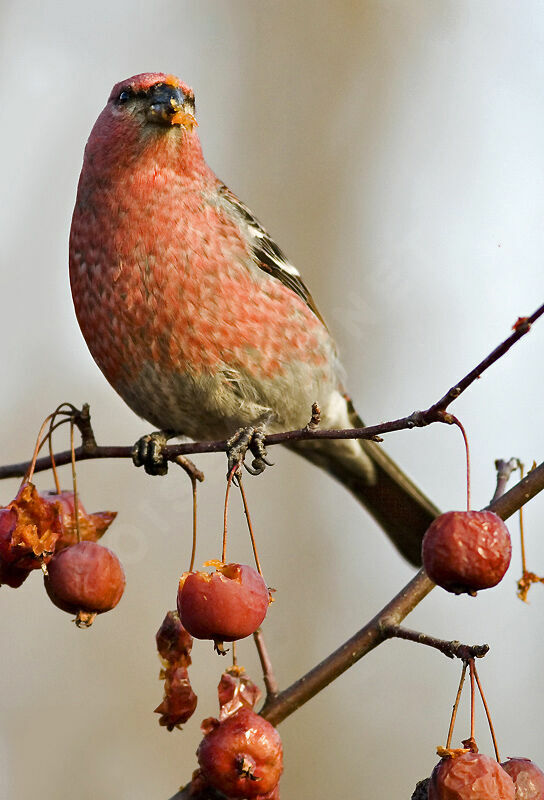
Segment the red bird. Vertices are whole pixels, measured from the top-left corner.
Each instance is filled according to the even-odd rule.
[[[194,92],[173,75],[146,72],[118,83],[94,126],[86,147],[70,235],[70,278],[76,314],[88,347],[105,377],[133,410],[163,432],[165,437],[146,438],[153,445],[177,434],[200,440],[230,438],[238,429],[265,426],[268,433],[299,428],[307,423],[313,402],[320,404],[322,427],[341,428],[362,424],[342,388],[336,346],[299,273],[247,207],[216,177],[204,160],[196,128]],[[367,508],[410,562],[420,563],[420,539],[438,511],[376,444],[369,441],[324,441],[292,443],[291,447],[338,478]],[[253,465],[264,466],[259,456]]]

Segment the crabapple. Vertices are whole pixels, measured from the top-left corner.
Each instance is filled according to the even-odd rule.
[[[48,574],[44,579],[46,591],[54,604],[65,612],[77,614],[76,623],[79,627],[89,627],[96,615],[113,609],[118,603],[123,593],[125,585],[125,575],[119,559],[111,550],[94,542],[84,541],[63,550],[54,556],[48,566]]]
[[[443,588],[455,594],[466,593],[474,595],[477,590],[492,587],[499,583],[508,569],[511,556],[511,544],[509,532],[503,521],[491,511],[451,511],[438,516],[429,527],[424,537],[422,545],[422,557],[425,570],[430,579]]]
[[[214,726],[203,738],[197,750],[197,755],[202,774],[209,784],[231,798],[256,798],[273,792],[279,781],[283,767],[282,744],[277,730],[264,718],[247,708],[243,708]]]
[[[183,625],[192,636],[199,639],[211,639],[216,642],[231,641],[244,638],[254,632],[262,622],[266,614],[270,600],[269,591],[261,575],[251,567],[234,563],[219,566],[215,572],[185,572],[180,579],[177,600],[179,617]]]

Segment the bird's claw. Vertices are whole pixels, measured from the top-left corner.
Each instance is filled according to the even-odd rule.
[[[156,431],[152,433],[142,436],[135,444],[132,450],[132,459],[135,466],[139,467],[143,466],[146,473],[150,475],[163,475],[167,474],[168,468],[168,463],[164,451],[168,441],[171,436],[170,432],[162,431]]]
[[[264,441],[266,434],[263,426],[257,427],[250,426],[246,428],[241,428],[227,441],[228,469],[229,476],[234,469],[235,475],[243,465],[248,472],[253,475],[261,474],[265,470],[266,466],[273,466],[273,462],[270,462],[267,458],[267,453],[264,445]],[[245,456],[248,450],[253,454],[254,458],[252,462],[251,467],[245,464]]]

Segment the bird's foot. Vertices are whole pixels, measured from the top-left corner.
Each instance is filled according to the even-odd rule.
[[[271,466],[274,464],[267,460],[267,452],[264,445],[264,441],[266,434],[264,425],[255,426],[250,426],[245,428],[241,428],[227,441],[228,471],[229,476],[232,471],[238,472],[242,464],[250,474],[255,475],[261,474],[265,470],[266,466]],[[245,464],[245,457],[248,450],[253,454],[254,458],[250,467]]]
[[[164,451],[169,439],[173,437],[176,433],[168,431],[156,431],[141,437],[135,444],[132,450],[132,459],[135,466],[139,467],[143,466],[146,473],[150,475],[163,475],[167,474],[168,468],[168,463]]]

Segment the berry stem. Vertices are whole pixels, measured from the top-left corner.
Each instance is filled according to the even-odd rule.
[[[233,479],[238,467],[238,463],[231,468],[230,473],[228,473],[224,507],[223,533],[222,554],[221,563],[226,563],[227,528],[228,499]]]
[[[74,512],[78,544],[81,542],[81,538],[79,514],[79,502],[77,486],[76,465],[74,443],[74,423],[73,419],[70,419],[70,447],[72,455],[72,477],[74,496]]]
[[[457,712],[465,679],[468,662],[464,660],[463,664],[461,676],[452,712],[446,743],[446,749],[450,749]]]
[[[475,696],[474,673],[474,659],[470,658],[469,662],[470,674],[471,696],[470,724],[470,738],[473,742],[475,739]]]
[[[244,509],[249,531],[253,552],[257,570],[262,578],[263,575],[259,559],[252,525],[246,496],[242,481],[242,476],[238,475],[238,483],[242,498]]]
[[[50,414],[46,417],[42,424],[37,437],[32,458],[24,473],[22,483],[30,482],[36,468],[38,454],[47,440],[49,442],[50,452],[50,457],[48,467],[56,467],[51,448],[51,436],[54,430],[72,418],[77,409],[69,403],[62,403]],[[58,477],[54,468],[55,480],[58,492],[60,492],[60,487],[58,483]],[[61,421],[55,422],[56,418],[60,414],[67,415]],[[49,430],[46,436],[42,437],[47,424],[49,424]]]
[[[52,444],[51,427],[50,429],[48,439],[48,445],[49,453],[51,461],[51,467],[53,475],[56,491],[57,495],[61,493],[60,484],[53,451]]]
[[[195,559],[196,551],[197,527],[197,482],[195,477],[191,475],[190,477],[192,486],[192,545],[189,569],[189,573],[193,571]]]
[[[49,414],[44,420],[38,434],[32,458],[27,470],[23,476],[22,483],[21,485],[32,480],[33,475],[36,464],[38,454],[43,442],[41,438],[47,424],[51,421],[53,414]]]
[[[491,736],[493,743],[495,755],[497,762],[501,764],[497,741],[488,706],[481,684],[475,664],[473,662],[473,669],[474,675],[485,711]]]
[[[470,511],[470,456],[468,440],[466,432],[463,425],[458,418],[453,415],[448,415],[452,423],[459,427],[462,434],[465,446],[466,458],[466,465],[467,487],[467,511]]]
[[[521,549],[522,571],[525,576],[527,571],[526,558],[525,543],[524,530],[523,509],[522,505],[519,510],[519,518],[520,540]],[[518,467],[519,465],[521,479],[523,479],[525,471],[524,466],[522,462],[518,460]]]

